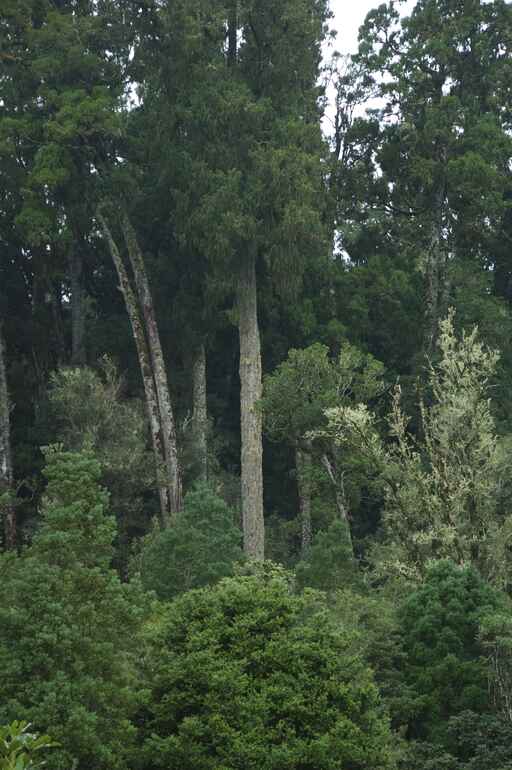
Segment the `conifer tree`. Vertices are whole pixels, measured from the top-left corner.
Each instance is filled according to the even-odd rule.
[[[399,6],[393,2],[370,11],[361,31],[359,52],[356,59],[361,81],[384,100],[377,142],[374,121],[368,125],[379,170],[375,183],[377,192],[376,209],[392,214],[388,236],[393,239],[394,250],[403,253],[423,277],[424,321],[424,352],[433,353],[440,322],[452,300],[470,283],[471,271],[484,269],[491,262],[496,234],[501,230],[506,211],[510,177],[506,159],[510,156],[510,95],[505,84],[510,77],[510,59],[505,55],[512,26],[511,6],[501,0],[486,3],[479,0],[418,0],[410,15],[400,20]]]
[[[256,574],[226,579],[212,588],[190,591],[177,599],[150,632],[152,658],[149,699],[141,761],[141,768],[170,768],[215,770],[221,767],[278,770],[326,770],[348,767],[358,770],[384,770],[395,766],[386,715],[381,710],[377,689],[363,660],[353,653],[351,631],[334,624],[317,594],[293,595],[286,574],[267,563]]]
[[[6,723],[16,718],[28,721],[39,731],[47,732],[62,745],[52,755],[52,769],[67,770],[72,766],[80,770],[107,770],[125,767],[134,734],[129,718],[136,705],[135,670],[136,633],[144,614],[142,595],[136,585],[122,585],[110,566],[113,554],[114,520],[107,512],[108,494],[99,486],[100,466],[89,451],[71,453],[49,447],[46,451],[46,474],[48,479],[41,525],[31,544],[19,558],[7,553],[2,557],[0,595],[0,666],[3,673],[0,685],[0,721]]]
[[[148,106],[164,121],[173,140],[168,174],[170,191],[175,201],[177,238],[193,253],[207,257],[210,281],[224,283],[234,304],[232,317],[238,327],[240,348],[241,487],[245,551],[252,558],[263,559],[264,543],[261,414],[256,406],[261,396],[261,345],[258,318],[257,274],[268,274],[282,287],[300,275],[306,253],[325,249],[325,235],[321,215],[323,201],[318,76],[321,42],[325,33],[326,3],[280,1],[277,10],[275,3],[230,2],[204,3],[199,0],[191,7],[189,2],[164,5],[159,32],[163,50],[157,51],[158,69],[148,81]],[[169,63],[170,51],[180,53]],[[163,92],[167,99],[155,101]]]

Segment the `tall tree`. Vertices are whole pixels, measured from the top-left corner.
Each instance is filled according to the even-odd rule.
[[[144,328],[151,361],[151,369],[157,397],[162,440],[164,451],[166,474],[169,485],[169,509],[172,517],[182,509],[182,485],[177,443],[175,419],[169,389],[168,380],[152,294],[143,257],[136,234],[127,213],[123,210],[121,214],[121,226],[134,279],[139,305],[144,323]]]
[[[166,372],[151,295],[142,257],[134,231],[125,212],[121,214],[128,253],[135,277],[136,289],[133,289],[125,263],[101,205],[96,213],[117,272],[137,351],[149,420],[159,488],[161,523],[163,527],[168,526],[172,517],[181,510],[182,499],[181,474],[178,457],[174,417],[169,392]]]
[[[395,235],[395,250],[404,252],[423,275],[424,321],[424,352],[431,353],[434,349],[440,320],[446,313],[450,301],[464,290],[471,269],[487,270],[492,259],[492,241],[501,226],[507,206],[504,193],[509,185],[506,159],[510,156],[510,96],[504,85],[510,75],[510,61],[506,53],[512,29],[512,16],[510,5],[499,0],[489,3],[478,0],[419,0],[409,17],[399,21],[399,10],[394,2],[381,6],[369,14],[361,33],[359,53],[356,60],[363,77],[384,100],[385,105],[380,113],[381,127],[377,157],[379,169],[380,207],[392,213],[399,228]]]
[[[2,84],[3,106],[0,126],[5,150],[13,151],[20,183],[19,207],[15,219],[16,227],[32,257],[32,263],[47,284],[42,289],[52,297],[52,310],[57,317],[70,307],[69,337],[72,361],[77,365],[85,362],[86,267],[93,252],[91,233],[100,170],[113,155],[113,143],[119,134],[119,109],[123,92],[124,62],[127,56],[126,32],[120,22],[123,4],[108,0],[99,6],[90,0],[77,3],[70,0],[24,0],[20,3],[8,3],[3,15],[2,33],[11,56],[3,62]]]
[[[207,395],[207,365],[205,343],[199,345],[194,356],[192,368],[193,406],[193,422],[194,440],[199,470],[198,476],[200,480],[207,481],[208,477],[208,418]]]
[[[228,2],[206,3],[197,0],[192,10],[190,3],[167,4],[162,13],[163,57],[149,87],[147,109],[154,104],[174,139],[170,159],[174,172],[168,183],[175,202],[177,237],[192,250],[208,258],[210,281],[224,281],[234,300],[233,318],[238,326],[240,353],[241,483],[245,551],[252,559],[264,558],[263,493],[261,417],[257,404],[261,396],[261,346],[258,316],[258,275],[271,275],[280,290],[299,280],[305,255],[326,248],[321,213],[323,190],[320,158],[323,150],[320,132],[317,82],[327,9],[325,2],[280,0],[278,12],[274,3]],[[168,97],[163,104],[155,99],[156,94]],[[173,61],[169,62],[170,51],[175,51]]]

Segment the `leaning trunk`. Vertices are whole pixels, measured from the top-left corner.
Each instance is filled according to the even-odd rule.
[[[2,328],[0,322],[0,509],[3,513],[4,521],[4,531],[5,547],[10,550],[16,547],[16,515],[12,497],[13,478],[10,436],[10,407],[6,374],[6,362],[5,347]]]
[[[142,377],[148,414],[158,482],[161,517],[161,526],[164,528],[169,525],[170,513],[170,490],[165,478],[166,474],[165,450],[163,443],[157,394],[151,366],[150,357],[136,299],[130,284],[126,270],[118,248],[106,220],[99,210],[97,215],[110,251],[115,266],[130,322],[135,343]]]
[[[127,214],[123,212],[121,218],[121,222],[135,281],[136,288],[145,324],[160,414],[170,496],[170,512],[172,517],[182,509],[182,488],[181,473],[178,456],[176,430],[165,364],[156,318],[153,300],[141,251],[133,228]]]
[[[71,283],[71,308],[72,342],[72,353],[71,360],[73,365],[78,366],[84,365],[86,360],[85,347],[85,309],[83,279],[83,260],[79,244],[75,239],[69,258],[69,264]]]
[[[262,463],[262,417],[259,404],[262,394],[262,380],[260,342],[257,312],[257,291],[255,257],[251,256],[243,264],[240,270],[238,285],[238,299],[240,358],[241,406],[241,482],[244,549],[247,556],[252,559],[263,560],[264,554],[263,482]]]
[[[297,486],[298,490],[299,506],[301,529],[301,552],[303,557],[306,557],[311,546],[312,540],[311,507],[311,476],[312,458],[309,452],[297,447],[295,455],[296,459]]]
[[[195,357],[192,369],[193,389],[193,420],[194,442],[199,471],[198,478],[206,482],[208,475],[208,456],[207,437],[208,425],[207,402],[206,369],[206,356],[204,343],[198,349]]]
[[[321,460],[333,489],[337,511],[340,518],[345,527],[347,542],[350,548],[352,555],[355,556],[351,527],[350,516],[346,498],[343,478],[343,474],[339,473],[333,460],[331,460],[327,454],[323,454]]]

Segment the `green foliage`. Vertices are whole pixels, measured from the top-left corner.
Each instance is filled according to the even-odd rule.
[[[213,583],[233,573],[233,565],[242,558],[240,528],[235,524],[233,510],[205,483],[198,483],[185,497],[183,510],[170,527],[148,535],[138,558],[142,582],[145,588],[156,592],[160,599],[168,600],[185,591]]]
[[[412,736],[450,747],[448,719],[469,710],[477,714],[485,712],[489,708],[488,685],[488,673],[482,645],[478,638],[480,623],[493,609],[499,608],[502,601],[499,593],[484,582],[477,572],[470,568],[461,568],[449,561],[441,561],[428,572],[425,582],[406,599],[399,612],[405,654],[404,677],[414,693],[416,704],[409,722],[409,731]]]
[[[0,727],[0,770],[34,770],[43,767],[46,763],[43,759],[39,760],[39,752],[46,749],[56,746],[47,735],[37,735],[29,731],[30,725],[24,722],[14,721],[8,725]]]
[[[47,756],[51,770],[122,770],[134,766],[135,710],[144,741],[142,768],[389,768],[398,752],[402,770],[511,770],[512,634],[510,602],[482,581],[510,589],[512,343],[511,4],[503,0],[417,0],[412,9],[395,0],[372,10],[361,30],[359,54],[336,75],[336,111],[330,148],[322,136],[321,121],[331,70],[321,72],[330,10],[325,0],[2,0],[0,16],[0,315],[5,327],[15,483],[11,498],[0,494],[0,510],[15,502],[21,553],[0,554],[0,724],[23,718],[61,742]],[[187,478],[195,473],[193,453],[186,446],[191,394],[188,359],[200,343],[207,348],[212,488],[196,487],[172,528],[146,536],[136,567],[146,586],[174,604],[155,605],[145,649],[137,633],[149,601],[134,582],[122,585],[111,564],[124,570],[129,541],[148,532],[157,472],[149,452],[133,346],[114,268],[104,256],[93,217],[99,200],[123,197],[147,260],[178,419],[184,427],[180,456]],[[265,384],[265,503],[269,552],[289,567],[303,551],[294,577],[267,564],[234,566],[240,557],[239,522],[217,493],[239,506],[239,435],[236,339],[238,267],[249,258],[256,266]],[[87,325],[84,350],[93,369],[66,368],[81,303]],[[381,432],[382,365],[402,382]],[[19,760],[32,739],[22,722],[0,737],[20,749]],[[106,351],[122,362],[129,386],[97,358]],[[46,453],[48,486],[42,502],[40,444],[63,443]],[[327,590],[328,604],[311,592],[294,596],[297,585]],[[425,368],[428,331],[441,342]],[[296,480],[304,519],[295,518]],[[362,659],[374,669],[380,700]],[[450,304],[458,313],[438,326]],[[226,32],[236,26],[236,53]],[[390,738],[384,711],[398,733]],[[297,473],[288,470],[298,447]],[[144,699],[144,671],[152,691]]]
[[[481,715],[470,712],[465,712],[450,719],[449,726],[450,737],[453,744],[457,747],[456,754],[460,759],[457,768],[464,770],[511,770],[512,764],[510,749],[512,738],[512,723],[509,716],[501,716],[494,714]]]
[[[147,447],[147,428],[143,405],[138,399],[128,399],[123,393],[123,383],[113,364],[108,358],[104,358],[99,372],[87,367],[63,368],[52,374],[49,388],[50,418],[55,438],[68,450],[92,449],[102,468],[102,482],[110,492],[110,505],[119,523],[120,549],[117,554],[117,562],[125,566],[128,541],[135,535],[140,535],[149,520],[147,509],[151,510],[151,496],[156,484],[156,473],[153,456]]]
[[[350,634],[335,626],[317,594],[292,595],[287,577],[261,566],[258,574],[225,579],[214,587],[186,593],[171,605],[152,637],[150,676],[151,695],[147,708],[142,768],[208,769],[223,767],[313,769],[345,767],[373,770],[393,767],[389,728],[379,703],[378,693],[367,668],[351,648]]]
[[[124,768],[135,732],[128,719],[137,702],[135,662],[136,634],[145,612],[143,595],[136,585],[122,585],[117,575],[110,569],[115,522],[106,512],[108,495],[99,485],[100,465],[90,452],[68,453],[54,447],[46,451],[46,473],[48,480],[40,527],[32,544],[18,557],[5,553],[0,564],[2,579],[0,585],[0,720],[5,723],[14,718],[30,721],[38,731],[46,731],[62,745],[52,753],[52,770],[68,770],[74,763],[77,770],[111,770]]]
[[[437,743],[421,741],[410,741],[399,763],[400,770],[510,770],[512,766],[510,758],[510,742],[512,738],[512,729],[510,721],[494,714],[476,714],[471,711],[466,711],[449,719],[446,726],[450,742],[450,752]]]
[[[327,346],[316,343],[303,350],[290,350],[287,359],[270,375],[265,378],[262,405],[265,431],[271,440],[285,442],[311,456],[317,462],[305,472],[297,463],[297,484],[308,488],[314,503],[328,484],[331,488],[329,506],[331,513],[326,525],[332,524],[332,491],[336,501],[338,517],[346,517],[356,502],[358,491],[363,482],[365,471],[355,454],[348,452],[340,453],[337,444],[327,430],[327,410],[337,405],[375,399],[383,392],[383,365],[372,357],[344,341],[337,357],[331,359]],[[336,536],[340,534],[340,527],[336,526]],[[350,540],[345,531],[345,544]]]
[[[506,720],[511,721],[512,695],[512,609],[510,600],[507,602],[503,602],[497,610],[486,615],[481,622],[479,638],[486,654],[489,666],[489,677],[490,689],[496,710]]]
[[[330,592],[346,588],[357,581],[357,572],[354,564],[352,551],[347,541],[345,525],[338,517],[327,529],[318,533],[314,539],[305,559],[299,562],[296,567],[296,573],[299,586],[308,587]]]
[[[440,362],[428,370],[432,404],[419,403],[423,440],[417,440],[408,429],[409,418],[403,413],[400,402],[400,388],[396,391],[388,421],[391,443],[385,446],[377,433],[375,416],[363,405],[333,409],[328,412],[331,434],[341,447],[357,447],[382,484],[385,496],[386,543],[374,551],[381,570],[418,578],[432,560],[448,557],[460,563],[471,563],[496,583],[503,584],[507,581],[509,558],[508,542],[512,525],[512,518],[507,512],[507,500],[502,497],[509,475],[502,447],[496,432],[488,397],[490,381],[497,364],[498,354],[486,348],[478,339],[476,328],[458,338],[451,313],[442,323],[439,342]]]
[[[374,586],[370,588],[361,581],[359,585],[344,587],[332,595],[332,611],[338,622],[355,630],[355,648],[368,662],[374,671],[375,679],[385,706],[390,716],[392,728],[396,731],[397,745],[404,734],[410,715],[414,711],[415,693],[406,681],[403,673],[406,656],[403,643],[402,632],[398,611],[408,592],[403,584],[387,584],[379,588]]]
[[[318,342],[303,350],[290,350],[287,359],[270,375],[265,378],[262,405],[265,418],[265,429],[271,439],[294,443],[306,442],[309,433],[322,427],[326,423],[325,410],[342,402],[353,400],[358,401],[372,399],[382,391],[383,367],[379,362],[345,342],[341,346],[339,356],[334,360],[330,357],[328,348]]]
[[[16,218],[16,227],[28,246],[43,247],[49,240],[53,249],[64,244],[71,235],[77,241],[86,236],[90,226],[90,195],[97,194],[98,178],[97,169],[103,165],[115,139],[120,133],[121,117],[118,109],[122,90],[122,41],[125,36],[119,23],[118,9],[113,2],[105,2],[100,13],[94,13],[92,3],[74,4],[66,0],[56,5],[48,0],[22,0],[17,10],[6,8],[3,30],[12,56],[5,70],[5,94],[0,135],[5,151],[16,149],[23,180],[21,205]],[[21,113],[17,108],[20,103],[25,106]]]

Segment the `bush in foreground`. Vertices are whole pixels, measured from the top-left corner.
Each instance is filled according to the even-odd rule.
[[[334,626],[322,604],[322,596],[313,592],[293,596],[286,576],[272,571],[262,574],[223,579],[216,587],[187,592],[172,604],[152,635],[150,661],[150,699],[146,716],[142,764],[145,769],[162,768],[169,770],[213,770],[237,768],[248,770],[326,770],[348,768],[352,770],[382,770],[393,767],[389,728],[370,671],[353,651],[351,635]]]
[[[22,718],[33,724],[35,730],[47,732],[61,744],[51,754],[51,770],[125,770],[127,757],[135,732],[129,718],[137,704],[135,657],[139,624],[144,616],[142,592],[134,585],[123,585],[110,567],[115,521],[106,511],[108,496],[99,484],[101,468],[90,452],[49,451],[45,473],[48,479],[41,526],[32,544],[21,557],[5,553],[0,560],[0,723]]]

